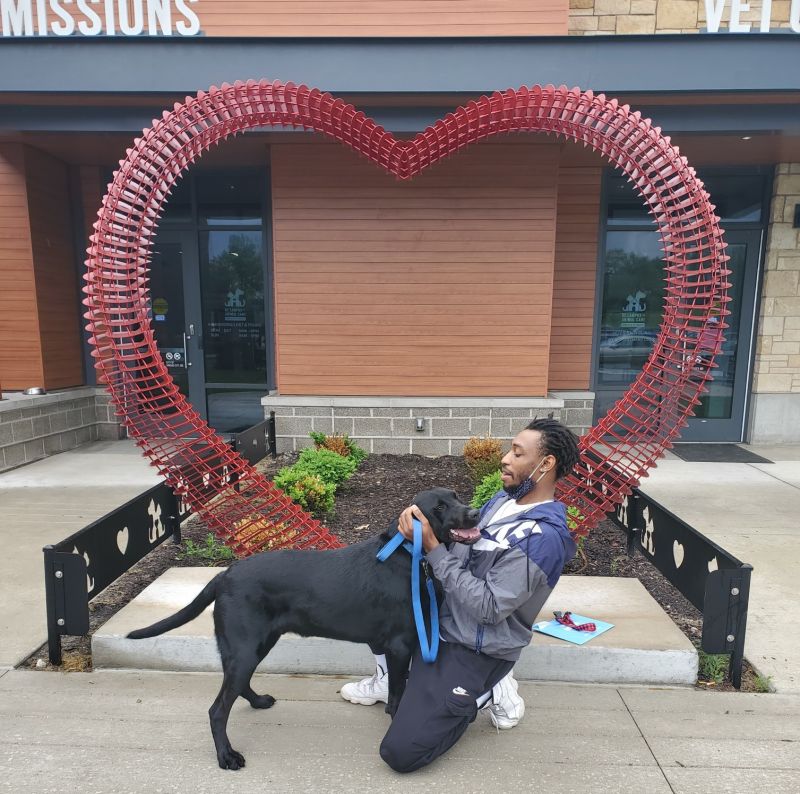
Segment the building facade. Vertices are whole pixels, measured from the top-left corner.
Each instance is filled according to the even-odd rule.
[[[682,440],[774,442],[800,441],[800,1],[745,4],[731,0],[551,0],[534,3],[417,2],[225,3],[221,0],[123,0],[101,4],[0,0],[0,389],[0,467],[7,468],[119,431],[93,370],[81,317],[81,276],[87,243],[105,188],[136,134],[185,96],[226,81],[267,78],[316,86],[349,101],[398,136],[409,136],[466,101],[495,90],[539,83],[574,85],[619,98],[655,121],[688,158],[706,184],[725,230],[732,275],[729,327],[713,382]],[[556,415],[581,432],[597,421],[640,371],[658,334],[664,296],[660,239],[641,201],[618,173],[592,151],[543,134],[497,137],[461,152],[410,182],[400,184],[340,145],[298,129],[254,130],[205,155],[185,174],[167,204],[151,259],[151,321],[162,355],[178,386],[221,433],[242,429],[275,409],[282,448],[304,445],[309,430],[347,432],[372,451],[457,454],[469,436],[488,433],[505,439],[533,416]],[[21,395],[30,386],[45,386],[47,397]]]

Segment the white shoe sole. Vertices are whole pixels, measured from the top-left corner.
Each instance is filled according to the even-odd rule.
[[[348,696],[341,692],[340,693],[343,699],[354,704],[370,706],[380,702],[385,704],[387,701],[377,698],[354,696]]]
[[[351,703],[354,703],[360,706],[373,706],[377,703],[385,703],[385,700],[381,700],[374,698],[361,698],[356,696],[352,697],[347,697],[347,695],[342,695],[343,698]]]

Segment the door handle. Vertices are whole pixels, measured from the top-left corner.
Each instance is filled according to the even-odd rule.
[[[184,331],[183,336],[183,345],[184,365],[187,369],[192,365],[188,358],[187,343],[188,338],[186,333]]]

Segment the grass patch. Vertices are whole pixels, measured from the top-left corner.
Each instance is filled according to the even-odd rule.
[[[728,673],[730,657],[726,654],[708,654],[698,646],[699,663],[698,676],[701,679],[719,685],[723,683]]]
[[[186,559],[195,560],[207,566],[213,566],[223,562],[231,562],[236,559],[234,552],[210,532],[201,543],[196,543],[190,539],[185,540],[182,552],[178,553],[178,558],[182,560]]]
[[[772,683],[771,676],[767,676],[760,674],[755,674],[753,684],[754,691],[760,693],[767,693],[771,691]]]

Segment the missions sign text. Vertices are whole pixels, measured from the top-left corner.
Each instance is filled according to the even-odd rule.
[[[198,0],[0,0],[0,27],[4,37],[77,36],[173,36],[194,36],[200,33],[200,20],[191,6]]]

